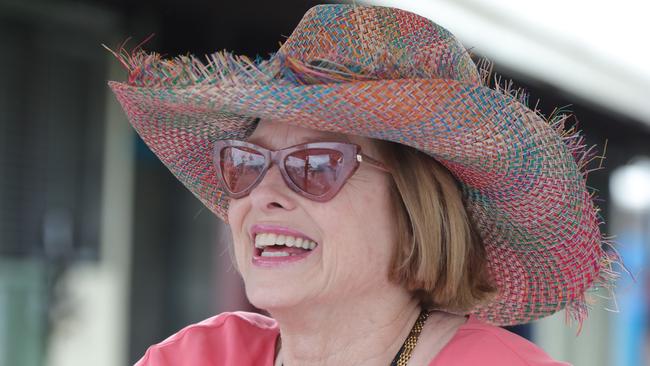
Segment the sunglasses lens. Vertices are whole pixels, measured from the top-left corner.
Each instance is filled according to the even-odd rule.
[[[285,168],[290,178],[299,188],[308,193],[315,196],[320,196],[328,192],[337,184],[339,176],[343,166],[343,154],[339,151],[328,149],[306,149],[290,154],[285,161]]]
[[[229,190],[234,193],[238,193],[243,191],[253,185],[263,171],[265,164],[265,157],[260,153],[252,149],[245,147],[236,147],[230,146],[222,149],[220,153],[220,162],[223,179]]]

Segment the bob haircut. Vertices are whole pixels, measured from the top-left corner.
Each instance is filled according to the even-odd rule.
[[[390,198],[395,212],[398,238],[389,273],[390,279],[403,285],[417,296],[424,307],[460,312],[466,312],[478,305],[491,299],[497,291],[488,272],[484,245],[476,232],[463,204],[461,189],[452,174],[433,158],[417,149],[389,141],[375,140],[383,160],[392,173],[393,179]]]

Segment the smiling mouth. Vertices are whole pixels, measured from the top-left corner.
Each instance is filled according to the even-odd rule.
[[[267,262],[280,263],[286,261],[292,261],[301,259],[309,255],[318,245],[315,241],[305,238],[288,235],[280,235],[273,233],[260,233],[255,236],[254,262]]]

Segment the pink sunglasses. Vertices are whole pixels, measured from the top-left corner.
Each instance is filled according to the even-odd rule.
[[[367,163],[385,172],[391,173],[382,163],[362,153],[359,145],[340,142],[315,142],[301,144],[278,150],[270,150],[251,143],[237,140],[220,140],[215,142],[213,156],[218,178],[228,195],[234,198],[240,198],[249,194],[262,180],[272,163],[278,167],[284,180],[290,189],[312,200],[322,202],[332,199],[356,170],[361,162]]]

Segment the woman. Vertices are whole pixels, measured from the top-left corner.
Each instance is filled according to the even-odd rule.
[[[141,52],[116,54],[130,72],[128,83],[109,83],[136,130],[167,166],[208,208],[231,225],[236,263],[251,303],[269,312],[272,318],[244,312],[224,313],[186,328],[149,350],[137,365],[562,365],[531,343],[496,326],[529,322],[563,309],[580,324],[586,315],[585,296],[589,287],[608,285],[614,276],[610,266],[616,256],[603,250],[597,213],[585,184],[587,158],[579,136],[561,131],[565,115],[544,119],[507,91],[489,89],[464,48],[449,32],[426,19],[398,9],[347,5],[328,5],[312,8],[280,49],[270,60],[254,63],[227,53],[213,54],[206,65],[191,57],[162,60],[158,55]]]

